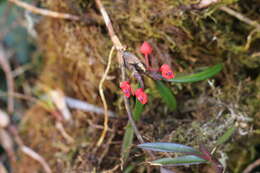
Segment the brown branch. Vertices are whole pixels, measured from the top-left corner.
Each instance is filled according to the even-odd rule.
[[[108,30],[109,34],[110,37],[115,47],[118,51],[123,51],[125,48],[122,44],[119,39],[116,35],[113,28],[111,21],[103,5],[100,0],[95,0],[96,3],[100,12],[102,15],[104,21]],[[121,63],[123,62],[122,60]]]
[[[2,68],[5,74],[7,83],[8,93],[8,113],[12,114],[14,111],[14,100],[13,96],[14,90],[14,80],[13,80],[11,68],[7,58],[8,58],[1,44],[0,47],[0,65]]]
[[[19,0],[9,0],[9,2],[16,4],[16,5],[25,9],[33,13],[54,18],[66,19],[71,20],[80,20],[81,18],[82,17],[66,13],[62,13],[48,10],[44,9],[38,8],[25,2],[23,2]]]
[[[221,10],[225,12],[234,17],[235,17],[240,20],[247,24],[252,26],[256,28],[259,32],[260,30],[260,24],[255,21],[254,21],[247,17],[233,10],[232,9],[225,6],[223,6],[219,8]]]
[[[17,128],[14,126],[10,125],[8,128],[8,131],[13,135],[14,139],[14,140],[18,145],[23,153],[27,155],[33,159],[39,162],[45,171],[47,173],[52,173],[52,172],[48,164],[44,158],[39,154],[35,152],[35,151],[28,147],[24,145],[24,144],[18,133]]]
[[[244,173],[249,173],[258,166],[260,166],[260,159],[258,159],[249,165],[247,167],[243,172]]]

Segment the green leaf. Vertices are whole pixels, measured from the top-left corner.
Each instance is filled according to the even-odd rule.
[[[156,87],[160,94],[163,100],[171,110],[175,110],[177,105],[176,100],[173,94],[172,93],[171,89],[170,89],[162,82],[158,80],[156,82]]]
[[[136,99],[135,105],[133,113],[133,118],[135,121],[139,121],[141,117],[141,115],[143,111],[144,105],[142,104]]]
[[[210,67],[207,68],[200,72],[193,74],[183,76],[179,76],[178,78],[178,76],[172,79],[166,81],[181,83],[188,83],[195,82],[207,79],[217,74],[222,70],[223,66],[222,64],[217,64],[217,65]]]
[[[192,155],[185,155],[187,156],[183,156],[174,158],[164,158],[156,160],[151,162],[152,165],[156,165],[173,166],[188,165],[197,164],[206,163],[207,161],[199,157]]]
[[[237,129],[235,128],[237,127],[233,126],[228,129],[227,130],[222,136],[218,138],[217,143],[216,141],[217,145],[219,145],[225,143],[232,135],[235,131]]]
[[[123,173],[129,173],[133,172],[136,166],[137,165],[130,164],[132,165],[127,166],[124,170]]]
[[[200,154],[202,153],[198,151],[191,147],[185,145],[173,143],[155,142],[157,143],[147,143],[139,144],[138,147],[145,149],[154,151],[167,152],[175,152],[188,153],[192,154],[192,153],[196,154]]]
[[[123,161],[126,161],[129,155],[130,150],[132,145],[134,136],[134,132],[133,128],[130,123],[131,122],[128,122],[125,133],[124,132],[123,142],[122,146],[121,157]],[[142,114],[144,105],[142,104],[137,100],[136,99],[135,106],[133,113],[133,119],[136,121],[140,120],[141,114]]]
[[[124,135],[123,140],[122,146],[121,157],[124,162],[126,161],[129,155],[130,150],[133,142],[134,132],[134,131],[130,123],[128,122]]]

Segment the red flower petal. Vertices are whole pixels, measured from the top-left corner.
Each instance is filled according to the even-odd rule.
[[[135,93],[136,98],[143,104],[146,104],[148,101],[148,97],[146,93],[144,92],[142,88],[140,88],[136,90]]]
[[[148,55],[146,54],[151,54],[152,53],[152,49],[151,45],[147,42],[146,41],[144,42],[143,43],[140,48],[140,52],[143,54]]]
[[[163,64],[160,68],[160,70],[162,74],[163,77],[167,79],[171,79],[175,77],[174,73],[173,72],[168,64]]]
[[[125,82],[121,82],[120,87],[122,90],[125,96],[129,98],[133,92],[131,86],[128,81],[123,81]]]

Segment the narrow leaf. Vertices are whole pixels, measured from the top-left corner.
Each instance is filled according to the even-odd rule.
[[[167,143],[160,142],[156,143],[149,143],[139,144],[138,147],[145,149],[154,151],[167,152],[175,152],[188,153],[193,154],[191,153],[197,154],[201,154],[200,152],[191,147],[185,145],[173,143]]]
[[[131,164],[125,168],[123,172],[124,173],[129,173],[133,172],[134,168],[135,170],[135,165]]]
[[[193,74],[183,76],[179,76],[178,78],[178,76],[172,79],[168,80],[168,81],[180,83],[188,83],[195,82],[207,79],[217,74],[222,70],[223,66],[222,64],[217,64],[217,65],[210,67],[207,68],[200,72]]]
[[[231,137],[234,132],[235,132],[236,128],[237,127],[233,126],[228,129],[227,130],[224,134],[220,137],[219,138],[216,143],[217,143],[217,145],[223,144],[224,143]]]
[[[124,162],[126,161],[129,155],[130,150],[132,145],[134,134],[133,128],[132,127],[128,121],[128,123],[124,134],[122,146],[121,157]]]
[[[206,163],[207,161],[199,157],[192,155],[185,155],[187,156],[183,156],[174,158],[164,158],[156,160],[151,162],[152,165],[156,165],[171,166],[175,166],[188,165],[197,164]]]
[[[177,106],[176,100],[173,94],[172,93],[171,89],[170,89],[162,82],[158,80],[156,82],[156,87],[160,94],[163,100],[171,110],[175,110],[176,108],[176,104]]]
[[[141,115],[143,111],[144,105],[142,104],[136,99],[135,105],[133,113],[133,118],[135,121],[139,121],[141,117]]]
[[[134,131],[130,123],[131,122],[128,122],[125,133],[124,132],[123,142],[122,146],[121,157],[123,161],[126,161],[129,155],[130,150],[133,142],[134,135]],[[136,100],[135,105],[135,107],[133,113],[133,119],[136,121],[140,120],[141,115],[143,111],[143,107],[145,107],[140,102]]]

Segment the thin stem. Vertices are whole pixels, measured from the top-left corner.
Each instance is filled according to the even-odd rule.
[[[8,58],[1,44],[0,47],[0,65],[5,74],[7,83],[8,95],[8,101],[7,99],[8,105],[8,113],[12,114],[14,111],[14,100],[13,96],[14,90],[14,80],[12,74],[11,68],[9,63]]]
[[[145,54],[145,59],[146,65],[148,69],[150,68],[149,61],[149,59],[148,54]]]
[[[138,139],[140,143],[144,143],[144,141],[140,133],[139,132],[138,128],[137,127],[133,118],[133,116],[129,106],[129,101],[127,97],[125,95],[124,97],[125,107],[127,112],[128,118],[133,128],[137,138]]]
[[[103,89],[103,84],[107,76],[111,65],[113,54],[115,48],[114,45],[111,49],[108,60],[108,63],[104,74],[103,75],[101,80],[99,84],[99,92],[103,103],[104,109],[104,128],[100,137],[97,143],[97,146],[100,146],[102,143],[106,135],[108,128],[108,108],[104,94]]]

